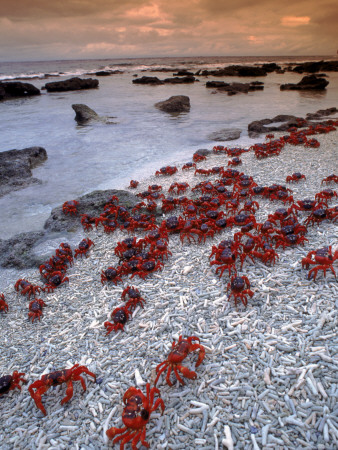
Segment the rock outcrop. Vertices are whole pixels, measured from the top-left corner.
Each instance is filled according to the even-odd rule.
[[[227,67],[219,69],[213,70],[202,70],[198,75],[207,76],[211,75],[214,76],[230,76],[251,77],[255,77],[266,76],[268,71],[271,71],[264,68],[255,66],[248,66],[232,65]]]
[[[40,95],[40,90],[33,85],[29,83],[25,83],[17,81],[15,82],[0,82],[0,100],[4,100],[21,97],[24,97]]]
[[[31,170],[46,160],[47,160],[47,153],[45,149],[41,147],[31,147],[20,150],[13,150],[5,151],[0,153],[0,197],[7,194],[13,190],[16,190],[24,188],[32,184],[38,184],[42,181],[32,177],[32,172]]]
[[[90,89],[97,88],[99,84],[98,80],[90,78],[82,79],[78,77],[74,77],[66,80],[46,83],[44,87],[49,92],[61,92],[66,91],[77,90]]]
[[[17,234],[12,238],[5,240],[0,240],[0,267],[22,269],[37,267],[43,262],[43,258],[34,254],[33,247],[38,244],[39,241],[43,239],[45,235],[45,231],[40,231],[36,232],[29,232]]]
[[[188,84],[193,83],[197,80],[196,79],[194,76],[188,75],[190,76],[178,76],[171,78],[167,78],[163,80],[164,83],[169,84]]]
[[[155,107],[165,112],[172,113],[190,112],[190,100],[188,96],[178,95],[180,96],[173,96],[168,99],[164,101],[159,102],[155,104]]]
[[[304,76],[300,82],[296,84],[288,83],[290,84],[283,84],[280,86],[280,90],[322,90],[326,88],[326,87],[329,83],[325,78],[314,76],[316,75],[311,75],[307,76]]]
[[[323,71],[324,72],[334,71],[338,71],[338,62],[337,60],[335,61],[325,61],[309,62],[305,62],[297,65],[291,69],[293,71],[299,73],[315,73]]]
[[[142,84],[157,85],[161,85],[165,83],[162,81],[157,77],[145,76],[140,77],[142,78],[136,78],[133,80],[132,81],[133,84]]]
[[[135,195],[123,190],[106,190],[104,191],[94,191],[76,199],[79,203],[77,208],[78,212],[78,216],[70,215],[65,215],[62,210],[62,205],[53,209],[50,216],[44,224],[44,229],[49,232],[56,232],[65,231],[72,232],[83,226],[80,224],[81,214],[88,214],[89,216],[96,217],[102,213],[105,205],[112,196],[116,195],[119,199],[119,205],[123,206],[130,210],[140,201]]]
[[[228,83],[220,81],[209,81],[205,84],[207,88],[216,88],[218,91],[227,92],[228,95],[235,95],[239,93],[248,93],[249,91],[260,90],[264,90],[264,83],[260,82],[244,83]]]
[[[73,104],[72,107],[76,114],[75,119],[77,122],[82,124],[87,122],[91,120],[99,120],[100,118],[98,114],[93,110],[86,105],[84,104]]]

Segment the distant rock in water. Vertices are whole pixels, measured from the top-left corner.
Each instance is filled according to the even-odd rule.
[[[163,83],[172,84],[186,84],[193,83],[197,80],[196,79],[194,76],[189,75],[187,76],[178,76],[171,78],[167,78],[163,80],[165,82]]]
[[[207,76],[211,75],[214,76],[230,76],[253,77],[266,76],[267,72],[271,72],[271,67],[266,67],[248,66],[232,65],[227,67],[219,69],[211,70],[206,69],[201,71],[198,75]]]
[[[235,95],[239,93],[248,93],[249,91],[260,90],[264,90],[264,83],[256,81],[249,83],[241,83],[235,82],[230,84],[225,82],[219,81],[209,81],[205,84],[207,88],[215,88],[219,91],[223,92],[227,92],[228,95]]]
[[[190,112],[190,100],[188,96],[179,95],[177,96],[173,96],[168,99],[164,101],[159,102],[155,104],[155,107],[165,112],[172,113]]]
[[[41,94],[39,89],[29,83],[25,83],[16,81],[18,82],[0,82],[0,100],[4,100],[13,98],[22,97],[35,96]]]
[[[86,105],[84,104],[73,104],[72,107],[76,114],[75,119],[78,122],[82,123],[87,122],[91,120],[99,120],[99,116],[96,112]]]
[[[158,78],[159,77],[142,76],[141,78],[137,78],[132,81],[133,84],[142,84],[157,85],[161,85],[165,83]]]
[[[30,147],[22,150],[11,150],[0,153],[0,197],[5,195],[14,190],[18,190],[26,187],[32,184],[39,184],[42,182],[36,178],[32,178],[32,171],[30,170],[47,160],[47,153],[45,149],[41,147]]]
[[[280,86],[280,90],[322,90],[326,88],[326,86],[330,83],[325,79],[314,75],[310,75],[308,76],[304,76],[300,82],[296,84],[288,83],[290,84],[283,84]]]
[[[216,132],[214,132],[208,135],[208,139],[212,140],[213,141],[226,141],[235,140],[239,138],[241,134],[241,130],[236,128],[231,128],[233,129],[223,129]]]
[[[86,79],[83,79],[76,77],[70,79],[61,81],[46,83],[44,87],[49,92],[58,92],[74,90],[90,89],[97,88],[99,84],[98,80],[90,78]]]
[[[303,72],[311,73],[315,73],[323,71],[338,71],[338,61],[325,61],[321,60],[323,61],[311,62],[305,62],[297,65],[291,69],[293,71],[299,73],[305,73]]]

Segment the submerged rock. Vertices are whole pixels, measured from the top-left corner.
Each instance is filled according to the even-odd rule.
[[[232,128],[230,129],[224,129],[211,133],[208,135],[208,139],[212,140],[213,141],[226,141],[235,140],[239,138],[241,134],[241,130],[236,128]]]
[[[18,82],[0,82],[0,100],[4,100],[9,99],[20,97],[36,96],[41,94],[39,89],[29,83],[25,83],[16,81]]]
[[[74,90],[90,89],[97,88],[99,84],[98,80],[90,78],[86,79],[83,79],[76,77],[70,79],[61,81],[46,83],[44,87],[49,92],[58,92]]]
[[[12,191],[24,188],[32,184],[38,184],[42,181],[32,177],[32,171],[30,170],[47,160],[47,153],[45,149],[41,147],[30,147],[20,150],[11,150],[0,153],[0,197],[7,194]]]
[[[179,95],[177,96],[173,96],[168,99],[164,101],[159,102],[155,104],[155,107],[165,112],[172,113],[190,112],[190,100],[188,96]]]

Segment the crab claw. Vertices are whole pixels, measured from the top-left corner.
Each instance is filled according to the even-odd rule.
[[[177,368],[182,374],[185,377],[189,379],[196,379],[197,377],[197,376],[196,372],[192,371],[191,371],[186,367],[179,365],[178,364]]]

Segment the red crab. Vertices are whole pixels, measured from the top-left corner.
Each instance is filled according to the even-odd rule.
[[[232,160],[228,161],[228,166],[237,166],[242,164],[242,160],[240,158],[236,157],[235,156]]]
[[[198,153],[195,153],[193,156],[193,160],[195,163],[198,162],[204,161],[208,158],[204,155],[202,155]]]
[[[1,396],[6,393],[17,388],[21,390],[20,382],[27,383],[27,381],[24,377],[26,373],[20,373],[16,371],[14,371],[12,375],[7,375],[0,377],[0,396]]]
[[[6,313],[8,312],[8,304],[6,303],[4,294],[1,293],[0,296],[0,312],[2,311]]]
[[[154,402],[155,395],[160,396],[160,392],[156,387],[150,388],[150,384],[147,382],[146,389],[146,397],[141,390],[131,386],[125,393],[123,397],[123,401],[125,405],[122,415],[123,428],[112,427],[106,431],[107,439],[114,439],[113,442],[115,444],[121,441],[120,445],[120,449],[123,450],[126,443],[132,441],[132,449],[137,450],[137,444],[140,440],[144,447],[150,447],[149,443],[145,441],[146,433],[146,426],[153,411],[154,411],[160,407],[163,415],[165,407],[163,400],[159,398]]]
[[[114,250],[115,255],[116,255],[121,258],[122,258],[124,252],[131,249],[138,250],[142,249],[144,243],[144,239],[137,239],[137,237],[131,237],[118,242]]]
[[[62,272],[58,271],[57,271],[53,273],[51,277],[49,277],[48,282],[43,290],[49,292],[53,292],[54,290],[55,289],[63,283],[65,282],[69,282],[69,278],[65,276]]]
[[[182,192],[184,193],[189,188],[189,184],[185,182],[174,182],[176,183],[172,183],[168,190],[169,193],[175,193],[178,195]]]
[[[92,241],[88,238],[84,238],[79,244],[78,248],[76,249],[75,250],[75,259],[78,256],[86,255],[91,246],[95,245],[93,241]]]
[[[109,267],[106,269],[101,271],[101,283],[104,284],[104,282],[113,282],[116,286],[118,281],[122,282],[122,280],[120,276],[120,272],[119,268],[115,269],[114,267]]]
[[[326,183],[335,182],[333,183],[338,183],[338,176],[334,174],[332,174],[322,180],[321,184]]]
[[[130,315],[130,312],[128,308],[128,305],[123,306],[125,307],[121,307],[114,309],[114,310],[111,314],[111,318],[114,322],[112,323],[108,321],[104,322],[104,326],[107,330],[107,331],[106,335],[110,334],[112,331],[116,331],[120,330],[124,331],[124,326],[128,320]]]
[[[300,211],[312,211],[315,209],[313,208],[323,207],[323,206],[327,207],[327,204],[323,202],[317,203],[317,200],[305,199],[304,200],[300,200],[296,202],[298,204],[295,204],[291,205],[291,210]]]
[[[29,320],[31,317],[33,323],[36,317],[40,322],[40,318],[42,315],[42,308],[45,306],[47,306],[43,300],[41,299],[35,299],[29,303],[29,311],[28,316]]]
[[[139,182],[135,180],[131,180],[130,183],[129,188],[133,188],[133,189],[138,187],[139,183]]]
[[[79,203],[79,202],[75,200],[70,200],[72,201],[67,201],[63,204],[62,209],[65,215],[66,214],[72,214],[76,215],[77,213],[77,207]]]
[[[305,175],[302,174],[298,172],[294,173],[291,176],[287,176],[286,178],[286,182],[297,182],[301,180],[302,179],[306,179]]]
[[[317,274],[319,270],[323,270],[325,278],[327,269],[330,269],[335,277],[336,277],[335,269],[334,271],[333,266],[334,261],[338,259],[338,250],[332,255],[332,246],[326,247],[316,250],[310,251],[306,257],[302,259],[302,267],[308,269],[310,264],[312,265],[319,264],[310,270],[308,274],[308,279],[311,279],[313,273],[313,280],[315,281]]]
[[[81,223],[85,231],[89,231],[93,229],[93,225],[95,224],[96,218],[94,217],[92,217],[86,214],[82,214],[81,217]]]
[[[196,164],[192,162],[189,162],[185,164],[182,167],[182,171],[185,170],[189,170],[193,168],[196,168]]]
[[[254,226],[256,223],[255,216],[252,214],[248,214],[243,213],[233,216],[232,216],[228,219],[227,224],[228,227],[237,226],[243,226],[247,225],[252,222]]]
[[[135,309],[138,304],[143,308],[145,303],[146,303],[145,299],[141,297],[140,291],[135,287],[133,286],[127,286],[123,291],[121,296],[122,300],[127,301],[127,305],[126,305],[129,311],[130,308]]]
[[[155,176],[166,175],[172,175],[178,171],[176,170],[178,170],[176,166],[166,166],[161,168],[160,169],[160,170],[155,172]]]
[[[168,250],[168,244],[166,240],[162,239],[158,239],[152,249],[152,254],[155,259],[159,259],[164,260],[164,258],[168,259],[169,255],[173,255],[171,254],[173,253]]]
[[[96,375],[89,371],[87,367],[76,364],[71,368],[53,372],[43,375],[40,380],[38,380],[29,386],[28,390],[36,405],[42,412],[45,416],[47,413],[41,401],[41,396],[52,386],[56,386],[66,382],[67,385],[66,396],[62,399],[61,404],[62,405],[70,400],[73,395],[73,381],[80,381],[84,391],[86,391],[86,385],[84,380],[80,374],[85,373],[90,376],[96,381]]]
[[[293,234],[288,234],[284,235],[280,234],[276,239],[276,248],[282,246],[284,250],[287,246],[288,247],[300,244],[304,245],[305,240],[306,241],[308,242],[308,239],[307,239],[303,236],[292,233]]]
[[[15,283],[14,287],[17,292],[21,289],[21,295],[26,295],[26,293],[30,299],[31,295],[35,295],[40,292],[41,288],[40,286],[34,285],[28,281],[24,279],[20,279]]]
[[[135,276],[137,275],[144,280],[147,276],[155,271],[160,270],[163,268],[163,263],[154,259],[147,259],[149,260],[144,260],[138,263],[136,271],[132,274],[131,279]]]
[[[216,254],[215,260],[210,262],[210,265],[217,265],[220,267],[217,267],[216,272],[220,271],[220,275],[219,276],[221,277],[226,269],[228,269],[229,273],[229,277],[231,275],[231,271],[233,268],[236,274],[237,271],[235,266],[235,262],[237,255],[237,251],[233,251],[229,248],[224,248],[220,253]]]
[[[336,191],[334,191],[330,189],[326,189],[316,194],[315,197],[316,200],[321,200],[325,202],[338,196]]]
[[[231,277],[231,281],[228,283],[227,287],[227,291],[231,290],[231,292],[229,296],[228,297],[228,301],[233,295],[235,303],[235,306],[237,306],[237,301],[239,298],[242,302],[244,306],[247,306],[247,296],[248,294],[251,298],[254,294],[250,289],[250,283],[247,277],[245,276],[238,277],[234,275],[234,276]]]
[[[195,367],[197,368],[203,361],[205,354],[205,350],[203,346],[199,344],[200,341],[198,337],[192,336],[184,339],[180,335],[178,342],[173,341],[172,345],[172,349],[165,361],[159,364],[156,368],[157,376],[154,383],[155,387],[161,374],[167,369],[166,381],[169,386],[173,386],[173,384],[170,380],[170,376],[173,369],[176,378],[181,384],[185,384],[179,373],[179,372],[185,377],[191,379],[196,379],[197,375],[196,372],[190,370],[181,364],[184,359],[188,356],[188,354],[199,349],[199,355]],[[197,343],[193,342],[197,340]]]
[[[314,209],[304,222],[304,225],[308,226],[308,225],[316,223],[320,224],[319,223],[326,219],[329,219],[328,210],[329,209],[319,207],[319,208]]]

